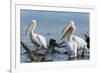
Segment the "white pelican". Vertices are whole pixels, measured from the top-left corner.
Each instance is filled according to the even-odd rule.
[[[41,35],[34,33],[34,30],[36,26],[36,20],[32,20],[32,22],[28,29],[27,30],[27,35],[29,35],[33,43],[34,44],[39,48],[43,49],[41,48],[46,49],[47,49],[47,45],[45,37],[44,37]]]
[[[86,47],[87,43],[81,38],[75,35],[73,35],[75,31],[76,28],[74,23],[75,22],[71,21],[69,23],[65,28],[62,33],[61,39],[65,39],[63,40],[69,45],[71,50],[74,52],[75,56],[77,56],[77,51],[80,49],[84,49],[82,48]]]

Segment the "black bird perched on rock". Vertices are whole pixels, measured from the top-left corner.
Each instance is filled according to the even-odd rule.
[[[49,42],[49,51],[51,52],[55,52],[55,49],[53,48],[58,47],[58,48],[61,47],[66,47],[62,45],[64,42],[60,43],[57,43],[55,39],[50,39]]]
[[[87,48],[90,48],[90,38],[87,34],[83,35],[85,36],[85,40],[87,43]]]
[[[58,44],[57,44],[55,39],[50,39],[49,44],[49,46],[54,47],[58,47]]]

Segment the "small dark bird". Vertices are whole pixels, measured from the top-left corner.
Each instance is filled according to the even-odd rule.
[[[53,48],[57,47],[59,48],[62,47],[66,47],[62,45],[64,42],[60,43],[57,43],[55,39],[50,39],[49,42],[49,51],[51,52],[55,52],[53,53],[57,52],[59,52]]]
[[[90,38],[87,34],[83,35],[85,36],[85,40],[87,43],[87,48],[90,48]]]
[[[49,44],[49,46],[53,47],[57,47],[59,45],[57,44],[55,39],[50,39]]]

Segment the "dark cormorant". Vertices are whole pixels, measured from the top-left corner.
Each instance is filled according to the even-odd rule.
[[[85,40],[87,43],[87,48],[90,48],[90,38],[87,34],[83,35],[85,36]]]

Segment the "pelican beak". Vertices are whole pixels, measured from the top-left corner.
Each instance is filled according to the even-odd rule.
[[[66,26],[62,33],[61,39],[65,39],[64,38],[69,36],[74,32],[75,28],[76,27],[72,25],[74,24],[70,24]]]
[[[35,29],[36,24],[36,20],[32,20],[32,22],[30,26],[28,28],[26,32],[28,36],[29,35],[31,34],[29,33],[33,32],[31,31]]]

